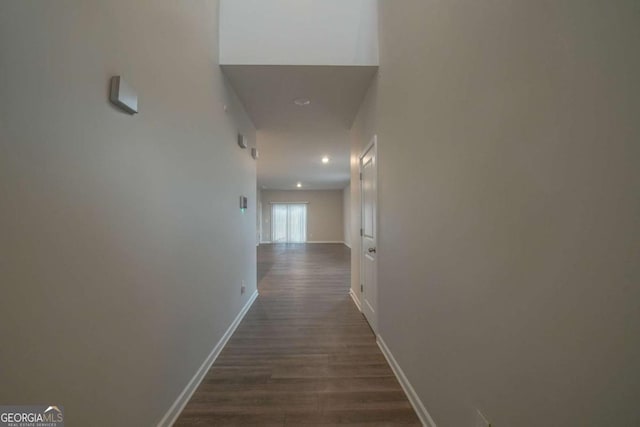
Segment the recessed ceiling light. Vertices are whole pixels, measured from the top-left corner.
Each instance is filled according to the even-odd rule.
[[[301,186],[302,188],[302,185],[299,181],[296,185],[296,187],[300,188]]]
[[[293,101],[296,105],[301,106],[306,106],[310,104],[312,102],[307,98],[298,98]]]
[[[321,158],[323,164],[325,164],[329,163],[329,159],[330,160],[328,156],[324,156],[323,158],[322,156],[322,160]]]

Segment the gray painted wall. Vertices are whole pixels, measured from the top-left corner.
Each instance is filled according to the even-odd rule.
[[[271,202],[308,202],[307,211],[307,241],[312,242],[343,242],[343,221],[342,190],[261,190],[261,196],[263,211],[263,241],[271,241]]]
[[[378,58],[377,31],[377,0],[306,0],[302,3],[288,0],[221,0],[220,5],[222,23],[220,27],[221,63],[235,65],[239,64],[278,65],[377,65]]]
[[[255,161],[235,144],[238,128],[254,141],[254,131],[217,67],[217,2],[128,0],[36,1],[0,1],[0,214],[0,342],[0,401],[4,404],[63,404],[69,426],[147,426],[156,424],[194,374],[256,288],[255,251]],[[113,74],[122,74],[139,94],[140,115],[128,116],[107,103],[108,80]],[[249,212],[239,213],[238,195],[249,196]],[[247,294],[240,296],[240,280],[247,282]]]
[[[408,0],[401,2],[380,2],[380,70],[352,130],[355,153],[376,132],[379,137],[379,243],[380,333],[439,427],[472,427],[475,408],[481,409],[495,426],[531,427],[541,425],[569,427],[640,425],[640,369],[640,309],[640,119],[640,6],[637,1],[575,1],[493,2]],[[358,181],[352,178],[352,204],[358,206]]]

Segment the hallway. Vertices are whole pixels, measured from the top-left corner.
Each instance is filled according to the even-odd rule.
[[[260,295],[247,314],[177,421],[176,426],[231,425],[249,426],[348,425],[389,426],[394,425],[420,425],[417,417],[376,343],[374,335],[348,295],[350,250],[342,244],[285,244],[279,245],[261,245],[258,249],[258,284]]]

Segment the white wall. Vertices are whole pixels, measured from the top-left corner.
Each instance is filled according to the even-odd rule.
[[[364,145],[373,132],[379,135],[379,326],[381,335],[439,427],[473,426],[474,409],[480,408],[495,426],[531,427],[541,425],[571,427],[640,425],[640,371],[637,365],[640,355],[640,309],[640,263],[640,143],[640,10],[636,1],[492,2],[406,0],[402,2],[380,2],[380,73],[363,107],[357,145]],[[362,125],[369,114],[378,119]],[[352,179],[352,197],[358,192]]]
[[[351,247],[351,193],[350,184],[344,189],[342,191],[343,199],[342,203],[343,211],[343,241],[347,246]]]
[[[226,87],[217,64],[217,2],[129,0],[26,1],[0,2],[0,224],[0,329],[1,403],[63,405],[69,425],[113,426],[118,425],[145,426],[155,425],[197,370],[256,288],[255,229],[255,161],[234,142],[238,128],[253,140],[254,131],[232,93]],[[121,73],[139,94],[140,114],[129,117],[107,102],[109,77]],[[243,215],[238,209],[238,196],[249,196],[249,211]],[[247,294],[240,296],[240,280],[247,282]]]
[[[378,65],[377,15],[377,0],[220,0],[220,64],[236,65]]]
[[[272,203],[283,202],[308,202],[307,209],[307,242],[343,242],[343,217],[342,190],[285,190],[281,191],[271,190],[262,190],[261,195],[263,210],[263,241],[271,241],[271,209]]]

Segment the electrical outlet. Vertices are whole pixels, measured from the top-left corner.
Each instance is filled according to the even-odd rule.
[[[243,279],[241,282],[241,295],[243,295],[245,293],[246,289],[245,281]]]
[[[491,427],[491,423],[489,423],[483,414],[478,410],[477,409],[475,427]]]

